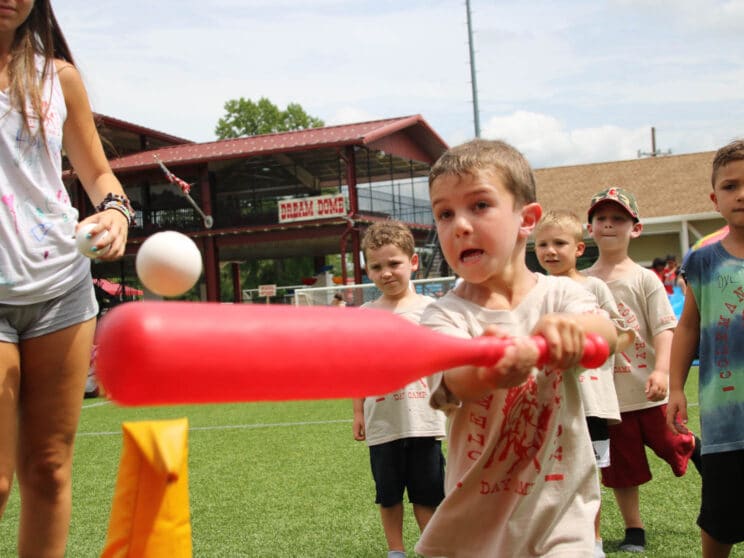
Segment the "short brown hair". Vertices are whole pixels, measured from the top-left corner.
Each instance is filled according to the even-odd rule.
[[[408,227],[399,221],[393,220],[387,220],[374,223],[366,230],[361,242],[361,247],[366,259],[368,250],[377,250],[384,246],[392,244],[397,247],[408,256],[413,257],[415,250],[415,243],[413,235]]]
[[[719,170],[733,161],[744,160],[744,140],[740,139],[731,142],[725,146],[720,148],[716,153],[712,165],[712,173],[711,180],[713,188],[715,188],[716,177]]]
[[[582,222],[574,212],[562,209],[546,211],[537,225],[534,232],[535,236],[545,228],[553,226],[557,227],[572,235],[577,242],[583,242],[583,231]]]
[[[518,206],[522,206],[536,201],[536,191],[534,174],[527,160],[521,152],[505,142],[498,140],[473,139],[473,140],[447,150],[437,161],[431,169],[429,175],[429,187],[439,177],[443,175],[472,175],[483,171],[495,173],[503,182],[508,191],[513,195]]]

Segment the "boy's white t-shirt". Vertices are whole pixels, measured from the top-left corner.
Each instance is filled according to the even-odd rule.
[[[430,393],[428,384],[425,378],[421,378],[396,392],[377,396],[365,397],[364,408],[366,442],[369,447],[399,439],[415,437],[430,437],[443,438],[446,433],[446,417],[443,412],[432,408],[429,404]],[[433,298],[426,296],[419,296],[413,304],[393,313],[418,324],[425,308],[433,302]],[[395,358],[390,360],[390,366],[395,366]],[[371,305],[367,303],[363,307]]]
[[[579,383],[586,416],[607,419],[612,423],[620,423],[620,412],[617,394],[614,383],[614,359],[610,358],[601,366],[595,369],[586,370],[579,375]],[[594,277],[586,277],[586,281],[578,283],[594,294],[597,299],[599,307],[606,311],[610,317],[620,329],[626,329],[611,292],[603,281]]]
[[[675,328],[678,323],[664,286],[653,271],[636,264],[633,271],[624,277],[606,282],[614,298],[621,316],[627,325],[635,332],[636,338],[631,346],[616,354],[614,360],[614,379],[621,412],[626,412],[650,408],[667,403],[668,396],[660,401],[650,401],[646,398],[645,385],[656,364],[656,357],[653,342],[654,336],[666,330]],[[593,276],[590,268],[582,272],[589,277]]]
[[[579,391],[578,375],[580,370],[534,369],[529,380],[516,388],[495,390],[479,402],[460,403],[441,383],[442,373],[432,376],[432,405],[446,410],[449,418],[448,455],[445,483],[445,500],[440,504],[417,544],[416,551],[425,556],[469,557],[500,556],[551,556],[592,557],[594,547],[594,519],[599,507],[600,496],[596,466]],[[426,309],[421,323],[440,332],[463,338],[479,337],[487,325],[494,325],[515,336],[528,335],[542,315],[555,312],[602,313],[594,296],[577,282],[563,277],[547,277],[536,273],[537,283],[513,311],[485,309],[450,292]]]

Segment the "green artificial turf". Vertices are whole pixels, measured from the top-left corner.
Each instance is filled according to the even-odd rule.
[[[122,442],[121,422],[187,417],[189,421],[189,486],[194,557],[327,557],[384,558],[387,550],[376,506],[366,446],[352,439],[351,402],[346,400],[138,408],[120,408],[100,398],[85,400],[75,453],[73,491],[73,514],[67,555],[72,558],[99,557],[105,541]],[[641,488],[641,509],[647,532],[647,551],[643,557],[700,557],[699,531],[695,524],[699,503],[700,480],[693,466],[684,478],[674,478],[667,465],[651,454],[654,479]],[[624,529],[611,492],[603,488],[603,534],[607,555],[632,556],[616,550]],[[16,488],[0,525],[0,557],[14,556],[19,502]],[[691,375],[687,388],[690,404],[690,425],[698,426],[696,373]],[[410,557],[418,532],[410,507],[406,504],[405,535]],[[735,548],[731,556],[744,556],[744,549]]]

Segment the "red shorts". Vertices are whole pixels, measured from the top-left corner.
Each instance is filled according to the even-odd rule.
[[[602,483],[609,488],[627,488],[641,485],[649,481],[652,477],[644,446],[649,447],[662,459],[670,465],[675,476],[682,476],[686,471],[689,459],[694,449],[694,435],[673,434],[666,424],[666,404],[651,408],[621,413],[622,423],[609,425],[611,465],[601,470]]]

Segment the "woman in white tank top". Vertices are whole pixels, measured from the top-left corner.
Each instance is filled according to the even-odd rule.
[[[20,0],[0,8],[0,254],[0,517],[7,504],[14,472],[21,487],[21,502],[18,553],[23,556],[64,556],[70,519],[73,443],[80,413],[98,309],[92,293],[90,262],[77,251],[73,238],[80,225],[93,224],[92,236],[106,229],[109,234],[96,245],[101,260],[115,260],[123,255],[133,211],[106,159],[95,127],[87,94],[48,0]],[[61,179],[62,147],[97,212],[80,223]]]

